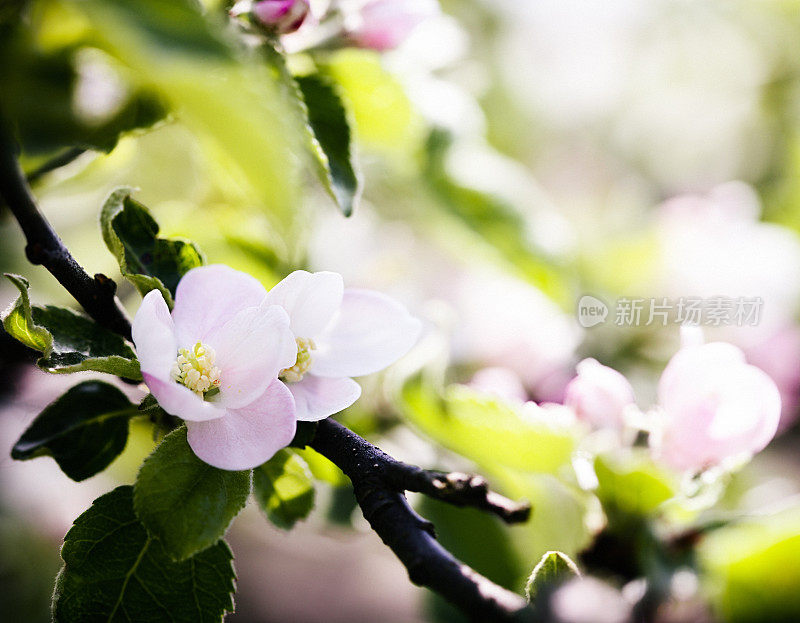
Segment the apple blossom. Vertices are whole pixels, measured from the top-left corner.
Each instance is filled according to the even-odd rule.
[[[232,470],[248,469],[260,465],[292,440],[296,429],[295,408],[291,394],[277,378],[280,371],[295,364],[298,349],[283,308],[265,302],[266,290],[255,278],[225,266],[213,265],[191,269],[178,283],[174,308],[171,314],[160,291],[152,290],[145,296],[133,322],[132,335],[145,383],[165,411],[186,421],[188,441],[192,449],[200,459],[218,468]]]
[[[701,470],[730,459],[755,453],[763,449],[775,435],[781,413],[781,399],[774,381],[762,370],[746,363],[744,355],[740,349],[728,343],[715,342],[704,344],[690,344],[683,347],[671,358],[660,379],[658,389],[659,403],[665,419],[663,428],[653,441],[655,456],[679,470]]]
[[[634,404],[634,392],[628,380],[619,372],[590,358],[580,362],[577,367],[577,375],[566,387],[565,405],[572,407],[578,417],[598,427],[620,427],[623,422],[623,415],[626,408]]]
[[[382,51],[393,49],[399,46],[417,26],[426,20],[439,14],[439,8],[437,0],[367,0],[352,14],[347,16],[345,27],[349,38],[361,47]]]
[[[402,305],[389,297],[374,291],[357,289],[344,289],[342,276],[336,273],[295,271],[270,290],[265,300],[265,305],[279,305],[288,313],[291,329],[296,339],[295,359],[279,373],[279,378],[286,383],[295,400],[297,420],[317,421],[344,409],[358,399],[362,388],[349,377],[366,375],[381,370],[403,356],[415,343],[420,333],[421,325]]]
[[[244,0],[235,4],[231,11],[231,15],[235,16],[247,13],[251,13],[258,22],[278,34],[288,34],[298,30],[308,15],[310,10],[309,0],[260,0],[253,2]]]

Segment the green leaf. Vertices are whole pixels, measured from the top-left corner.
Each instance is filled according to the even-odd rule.
[[[307,121],[312,131],[316,144],[311,146],[311,154],[318,162],[317,170],[320,180],[345,216],[351,216],[360,195],[360,181],[353,162],[351,131],[346,109],[339,94],[331,80],[319,74],[314,74],[295,78],[305,103],[307,114]]]
[[[626,525],[656,511],[661,504],[674,496],[678,489],[678,483],[674,475],[653,463],[646,451],[634,449],[630,452],[613,456],[598,456],[593,463],[599,484],[596,492],[611,523],[620,530],[626,530]]]
[[[762,514],[761,508],[745,521],[715,531],[702,540],[697,551],[706,585],[711,589],[711,601],[715,608],[715,619],[732,623],[791,622],[800,621],[800,561],[800,506],[787,500],[786,507],[776,512]]]
[[[350,479],[342,472],[340,468],[325,457],[309,447],[301,449],[296,449],[295,452],[308,466],[314,478],[325,482],[336,488],[346,487],[350,486]]]
[[[520,577],[527,573],[527,565],[523,565],[519,551],[512,539],[515,530],[482,510],[465,507],[458,507],[422,496],[419,501],[418,512],[435,525],[437,541],[457,558],[494,582],[511,590],[518,590]]]
[[[30,283],[22,276],[5,273],[6,278],[20,290],[20,296],[3,315],[3,325],[6,332],[26,346],[40,352],[48,351],[52,344],[52,336],[45,328],[37,325],[33,319],[28,291]]]
[[[105,244],[118,261],[122,275],[134,284],[142,295],[153,289],[159,289],[170,307],[179,281],[186,272],[205,263],[202,253],[192,242],[178,239],[158,238],[159,226],[146,208],[130,197],[134,189],[122,187],[114,190],[106,200],[101,212],[101,226]]]
[[[235,37],[226,14],[216,11],[202,12],[202,3],[191,0],[84,0],[70,5],[80,12],[92,31],[93,44],[121,62],[136,82],[154,91],[169,105],[177,122],[189,129],[197,139],[209,164],[209,174],[224,182],[237,203],[262,209],[278,235],[295,234],[303,212],[299,208],[299,162],[285,156],[299,143],[286,121],[288,117],[285,101],[279,98],[275,77],[251,47],[243,45],[240,37]]]
[[[44,456],[52,456],[65,474],[74,480],[81,481],[102,471],[124,450],[128,436],[128,420],[139,413],[137,407],[117,388],[107,383],[96,381],[86,381],[73,387],[43,410],[23,434],[12,449],[11,456],[19,461]]]
[[[525,591],[528,601],[531,601],[542,588],[546,586],[562,582],[573,576],[581,577],[581,573],[573,561],[564,553],[557,551],[548,551],[542,558],[533,570],[526,584]]]
[[[166,111],[159,98],[150,91],[137,89],[134,85],[126,85],[130,95],[105,117],[89,119],[76,113],[75,101],[79,83],[76,56],[80,48],[76,44],[45,53],[41,52],[32,32],[23,26],[0,41],[0,81],[4,87],[0,92],[0,106],[13,122],[22,147],[27,155],[47,155],[72,146],[109,152],[115,147],[121,135],[136,129],[150,127],[165,116]]]
[[[188,444],[186,427],[182,427],[169,434],[144,462],[135,483],[134,498],[136,513],[149,532],[160,540],[165,550],[173,559],[182,560],[209,546],[222,537],[233,519],[245,505],[250,491],[250,471],[228,471],[215,468],[197,458]]]
[[[36,365],[51,373],[68,373],[82,371],[97,371],[135,380],[142,380],[138,360],[128,343],[121,337],[88,318],[68,309],[51,306],[31,306],[28,294],[29,282],[21,276],[6,274],[7,278],[18,288],[20,295],[2,317],[3,325],[7,333],[27,346],[43,353]]]
[[[358,49],[350,47],[336,51],[324,59],[324,73],[332,77],[345,96],[355,124],[359,142],[372,152],[378,152],[384,158],[397,163],[409,162],[417,158],[424,145],[427,124],[410,100],[406,89],[397,76],[387,69],[380,56],[369,50]]]
[[[360,196],[360,182],[354,167],[351,151],[351,131],[346,109],[339,94],[330,79],[318,74],[299,77],[294,76],[288,68],[284,54],[270,42],[266,42],[261,49],[268,66],[272,68],[281,88],[281,93],[292,115],[292,119],[302,138],[302,146],[310,157],[316,174],[328,193],[345,216],[350,216]]]
[[[421,382],[412,382],[404,390],[405,411],[411,422],[440,444],[490,469],[500,465],[530,472],[553,473],[569,462],[576,442],[575,432],[570,429],[525,416],[519,408],[461,385],[452,385],[440,397]]]
[[[172,561],[158,540],[149,535],[134,513],[131,486],[121,486],[95,500],[92,506],[77,518],[65,537],[61,553],[65,565],[57,578],[53,602],[53,619],[56,623],[135,622],[166,621],[186,623],[221,623],[226,612],[232,612],[235,581],[231,550],[223,540],[182,562]]]
[[[306,518],[314,506],[314,485],[310,470],[304,461],[293,452],[283,448],[268,461],[253,471],[253,482],[255,498],[261,508],[275,525],[284,529],[291,529],[297,521]]]

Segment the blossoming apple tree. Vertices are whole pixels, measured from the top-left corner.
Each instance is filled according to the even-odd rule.
[[[782,400],[774,382],[731,344],[706,342],[691,329],[661,374],[656,406],[640,405],[626,376],[592,359],[581,361],[560,402],[532,401],[517,372],[543,386],[550,371],[534,369],[532,357],[513,355],[511,346],[522,340],[534,351],[547,332],[501,342],[493,325],[528,309],[509,309],[491,288],[512,292],[516,308],[542,302],[514,281],[485,278],[486,287],[463,287],[478,335],[495,346],[471,384],[443,386],[436,366],[412,366],[388,392],[392,409],[435,443],[472,462],[501,484],[502,496],[479,475],[427,469],[398,461],[335,419],[360,402],[363,378],[385,370],[415,350],[426,337],[423,322],[393,297],[376,290],[350,287],[338,272],[312,270],[298,253],[303,175],[312,174],[343,218],[357,209],[363,181],[355,156],[351,113],[331,54],[349,48],[389,51],[438,10],[433,0],[330,2],[322,12],[305,0],[267,0],[196,3],[180,0],[17,0],[0,9],[0,77],[11,87],[0,94],[0,199],[24,233],[26,260],[49,271],[82,309],[32,304],[25,275],[5,275],[19,293],[3,315],[4,332],[37,354],[37,367],[56,374],[92,371],[108,377],[78,382],[37,416],[11,449],[15,460],[52,456],[66,476],[79,482],[103,471],[124,451],[134,417],[149,423],[157,443],[131,486],[119,486],[95,500],[65,535],[51,609],[55,621],[218,621],[234,610],[235,572],[225,533],[250,497],[278,527],[289,528],[312,512],[314,480],[306,462],[324,457],[351,481],[355,500],[372,528],[406,568],[411,581],[432,590],[475,621],[546,621],[558,616],[556,595],[571,587],[592,592],[591,582],[572,578],[608,568],[630,580],[644,577],[645,589],[631,608],[631,617],[646,622],[668,597],[672,580],[691,561],[693,542],[713,526],[681,505],[712,488],[710,475],[728,474],[769,443],[778,428]],[[193,241],[160,236],[156,217],[127,186],[110,192],[100,210],[101,239],[118,264],[120,275],[140,294],[131,317],[117,298],[116,280],[81,267],[48,221],[34,192],[39,179],[90,152],[113,153],[121,138],[177,121],[209,152],[235,200],[265,208],[272,234],[283,241],[281,257],[269,256],[273,287],[208,257]],[[408,504],[407,491],[450,505],[482,510],[481,520],[521,525],[535,559],[525,561],[528,584],[511,590],[460,561],[437,540],[434,525]],[[523,274],[546,285],[548,270],[526,248],[515,221],[487,198],[447,177],[439,159],[449,148],[449,136],[433,127],[428,140],[427,171],[444,202],[476,201],[493,215],[491,239],[514,251]],[[98,54],[126,78],[123,101],[99,120],[75,113],[73,54]],[[276,484],[289,474],[301,488],[289,494]],[[603,521],[587,528],[588,508],[598,509]],[[672,514],[691,517],[661,530]],[[471,213],[461,217],[480,230],[479,219]]]

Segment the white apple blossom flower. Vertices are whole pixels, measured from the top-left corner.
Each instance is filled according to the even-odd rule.
[[[213,265],[192,269],[179,281],[172,314],[159,290],[153,290],[145,296],[133,322],[132,335],[145,383],[165,411],[186,421],[189,445],[199,458],[215,467],[231,470],[249,469],[263,463],[293,439],[296,427],[295,408],[291,393],[277,378],[280,371],[295,364],[297,348],[286,312],[280,307],[266,303],[266,290],[255,278],[225,266]]]
[[[619,372],[590,358],[580,362],[577,367],[577,375],[566,387],[565,405],[573,409],[578,417],[598,427],[620,428],[624,422],[624,411],[635,403],[634,392],[628,380]]]
[[[295,399],[297,420],[316,421],[338,412],[354,403],[360,395],[362,389],[351,377],[370,374],[386,367],[404,355],[417,342],[422,325],[400,304],[388,296],[370,290],[344,289],[342,276],[336,273],[295,271],[270,290],[265,301],[265,305],[280,305],[289,315],[291,329],[296,339],[296,359],[279,373],[279,378],[285,382]]]
[[[731,344],[720,342],[698,344],[696,340],[686,340],[687,344],[671,358],[660,379],[658,389],[659,403],[665,418],[663,429],[652,441],[656,457],[678,469],[698,471],[731,459],[751,455],[763,449],[776,434],[781,410],[781,398],[774,381],[762,370],[747,363],[741,350]]]

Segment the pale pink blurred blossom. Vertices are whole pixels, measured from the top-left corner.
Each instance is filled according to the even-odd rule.
[[[760,221],[761,208],[758,197],[752,188],[740,181],[718,185],[705,195],[685,195],[669,200],[659,210],[658,233],[661,250],[659,294],[674,297],[757,297],[761,301],[757,323],[739,326],[734,322],[710,330],[715,339],[732,343],[743,350],[751,363],[765,371],[775,381],[781,394],[783,407],[781,430],[790,425],[796,415],[800,393],[800,330],[796,322],[800,309],[800,239],[795,232],[775,224]]]
[[[657,295],[674,298],[690,296],[701,297],[758,297],[763,301],[758,327],[745,326],[747,335],[742,334],[739,339],[725,335],[725,340],[744,346],[744,340],[752,340],[757,329],[763,331],[765,335],[794,321],[800,311],[800,238],[787,228],[759,221],[761,210],[758,197],[752,188],[742,182],[731,182],[714,187],[707,195],[685,195],[669,200],[660,207],[657,228],[660,253]]]
[[[780,393],[782,402],[782,412],[779,427],[779,432],[786,430],[797,419],[800,400],[800,328],[796,325],[788,325],[744,349],[746,355],[749,362],[765,371],[773,380],[776,384]]]
[[[521,403],[527,401],[527,393],[518,375],[514,372],[506,368],[498,367],[487,367],[476,372],[468,384],[472,388],[487,394],[491,394],[511,403]]]
[[[590,358],[580,362],[577,367],[577,375],[568,385],[566,389],[565,404],[575,410],[578,417],[599,428],[620,428],[624,422],[624,413],[627,408],[635,403],[634,393],[630,383],[621,373]]]
[[[277,378],[280,371],[294,364],[298,352],[287,314],[280,306],[265,304],[266,290],[255,278],[225,266],[213,265],[193,269],[182,278],[177,287],[174,309],[171,314],[160,291],[154,289],[145,296],[133,322],[133,338],[145,383],[165,411],[186,421],[189,445],[200,459],[220,469],[239,470],[258,466],[291,441],[296,429],[295,408],[291,393]]]
[[[397,48],[421,23],[440,14],[439,3],[435,0],[367,0],[358,10],[347,16],[345,28],[349,39],[359,46],[379,51],[384,51]]]
[[[563,391],[570,377],[562,373],[569,365],[581,335],[579,326],[533,285],[498,271],[468,269],[450,282],[450,298],[456,311],[452,348],[454,360],[468,362],[481,362],[485,365],[505,367],[515,372],[537,400],[559,402],[563,397]]]
[[[653,439],[654,454],[659,459],[677,469],[698,471],[721,463],[728,459],[736,459],[757,453],[767,445],[776,433],[781,412],[781,398],[774,381],[762,370],[747,363],[741,349],[727,343],[715,342],[704,344],[685,345],[671,358],[659,381],[658,398],[664,417],[663,429]]]

